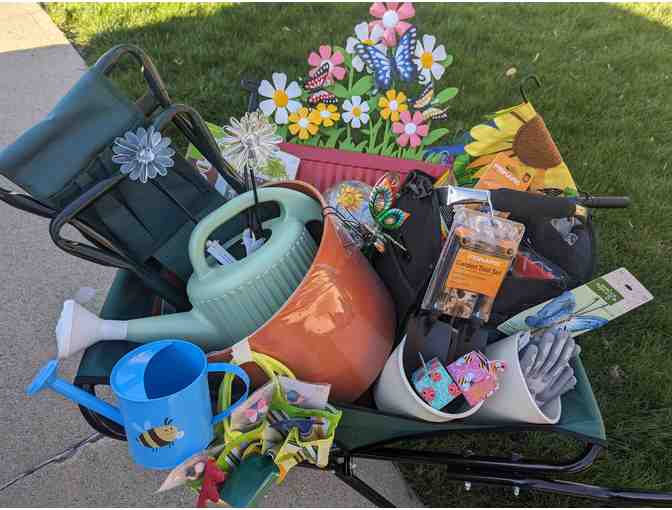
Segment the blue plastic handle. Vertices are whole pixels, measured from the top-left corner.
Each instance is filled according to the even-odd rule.
[[[225,419],[239,406],[248,398],[250,383],[249,377],[243,369],[236,365],[228,363],[208,363],[208,372],[219,372],[232,373],[243,381],[245,385],[245,390],[242,396],[225,410],[213,417],[212,423],[213,425]]]

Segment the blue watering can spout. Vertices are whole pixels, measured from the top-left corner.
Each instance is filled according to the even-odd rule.
[[[35,377],[26,390],[27,395],[32,396],[44,389],[49,388],[65,397],[98,413],[123,426],[123,419],[119,409],[99,399],[87,392],[57,377],[58,369],[59,364],[57,360],[52,360],[45,364]]]

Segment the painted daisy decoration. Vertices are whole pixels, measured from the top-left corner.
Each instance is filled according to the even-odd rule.
[[[369,123],[369,106],[367,102],[363,101],[360,96],[354,96],[350,99],[344,101],[342,106],[343,110],[342,119],[353,128],[359,128],[363,125]]]
[[[159,175],[163,176],[167,175],[167,169],[174,166],[172,156],[176,153],[170,146],[171,142],[170,138],[162,136],[160,132],[154,130],[153,125],[146,129],[140,126],[135,132],[129,131],[122,137],[118,137],[114,139],[112,162],[121,165],[121,172],[128,175],[131,180],[138,180],[143,183]]]
[[[423,35],[422,41],[418,41],[416,45],[414,61],[418,69],[421,83],[428,83],[431,79],[440,80],[445,71],[445,67],[450,64],[450,60],[443,44],[436,46],[436,38],[431,35]],[[445,61],[445,65],[440,64]]]
[[[267,116],[274,114],[274,120],[276,124],[281,125],[287,124],[289,119],[289,114],[295,112],[301,107],[301,103],[295,99],[300,97],[302,92],[297,82],[293,81],[287,85],[287,75],[283,73],[272,73],[272,84],[267,80],[262,80],[259,86],[258,91],[261,96],[268,98],[260,102],[259,106],[262,112]]]

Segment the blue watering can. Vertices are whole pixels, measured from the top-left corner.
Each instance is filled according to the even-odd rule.
[[[129,453],[135,462],[145,467],[155,469],[170,469],[178,465],[192,455],[206,448],[213,439],[213,425],[229,416],[233,410],[247,399],[250,381],[245,371],[237,366],[226,363],[208,363],[204,352],[194,344],[181,340],[160,340],[143,345],[128,353],[117,362],[111,373],[110,385],[119,403],[119,408],[109,404],[57,377],[58,362],[52,359],[40,370],[27,389],[27,395],[33,395],[46,387],[124,426],[128,441]],[[231,372],[244,382],[245,390],[241,398],[227,409],[213,417],[207,378],[209,372]]]

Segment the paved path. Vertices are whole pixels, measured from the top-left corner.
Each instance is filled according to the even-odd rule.
[[[128,459],[124,443],[95,437],[75,406],[47,392],[28,400],[23,391],[36,371],[52,354],[54,346],[53,330],[62,302],[84,286],[94,287],[98,292],[92,307],[99,309],[114,271],[68,256],[51,244],[46,221],[0,204],[0,271],[2,275],[0,315],[0,408],[0,506],[192,506],[195,500],[193,494],[180,490],[159,495],[153,494],[162,479],[162,474],[137,468]],[[41,119],[85,70],[85,64],[50,19],[37,4],[0,4],[0,148],[13,142],[18,135]],[[295,469],[282,486],[276,488],[263,500],[266,506],[282,507],[369,506],[368,502],[329,473]],[[402,477],[392,464],[360,462],[359,474],[400,506],[417,506],[417,501],[408,491]],[[72,378],[78,360],[68,360],[61,369],[63,377]],[[46,461],[50,462],[8,486],[20,473],[32,471]],[[0,178],[0,187],[12,187],[8,182]],[[44,171],[59,171],[55,167]]]

